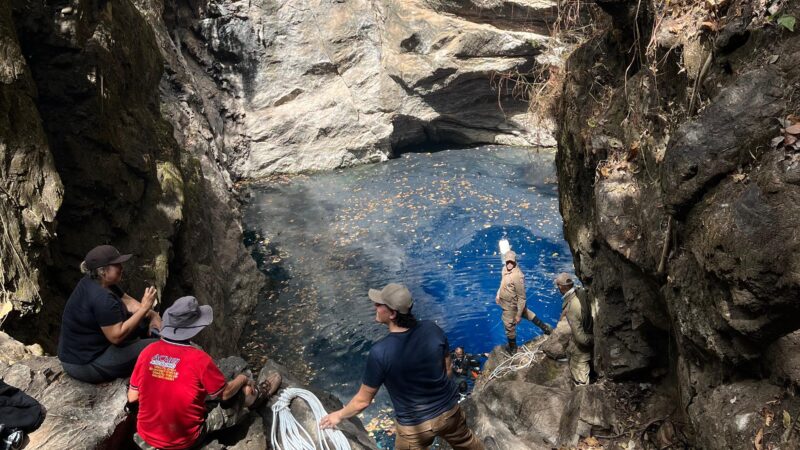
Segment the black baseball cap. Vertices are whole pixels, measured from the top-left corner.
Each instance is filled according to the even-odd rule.
[[[132,255],[128,254],[123,255],[114,247],[110,245],[101,245],[94,248],[87,253],[84,260],[88,269],[92,270],[113,264],[123,263],[130,259]]]

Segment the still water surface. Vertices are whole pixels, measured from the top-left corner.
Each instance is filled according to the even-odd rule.
[[[392,281],[407,284],[415,299],[413,311],[419,319],[436,321],[445,331],[452,347],[463,346],[468,353],[490,352],[494,346],[506,343],[499,308],[493,303],[502,268],[497,243],[505,233],[519,257],[520,266],[525,274],[529,308],[553,326],[560,314],[560,300],[551,281],[558,272],[571,270],[571,255],[563,238],[555,175],[553,152],[494,146],[432,153],[411,153],[385,163],[271,182],[251,187],[244,217],[248,240],[262,270],[270,276],[272,287],[261,300],[246,335],[246,354],[265,355],[305,375],[308,382],[333,393],[345,403],[357,391],[370,345],[386,333],[385,327],[374,322],[374,310],[366,294],[369,287],[379,288]],[[524,342],[539,334],[539,329],[526,321],[518,327],[518,342]],[[367,419],[390,403],[383,389],[375,405],[366,413]]]

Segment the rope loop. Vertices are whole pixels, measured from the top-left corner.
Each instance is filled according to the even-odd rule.
[[[272,447],[277,450],[351,450],[349,442],[340,430],[321,429],[319,425],[320,421],[327,413],[318,398],[309,391],[297,388],[285,388],[280,394],[277,400],[272,406],[273,416],[271,435]],[[317,437],[316,441],[304,427],[300,425],[292,414],[290,407],[291,401],[295,398],[300,398],[308,404],[315,418],[316,431]]]

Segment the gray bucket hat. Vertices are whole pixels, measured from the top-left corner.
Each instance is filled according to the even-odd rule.
[[[197,299],[192,296],[186,296],[178,299],[164,313],[162,323],[161,336],[168,339],[181,341],[188,340],[192,338],[213,321],[213,310],[211,306],[205,305],[199,305]]]

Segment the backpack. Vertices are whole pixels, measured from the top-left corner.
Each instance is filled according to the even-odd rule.
[[[9,385],[0,378],[0,425],[4,430],[4,434],[17,429],[29,433],[37,429],[44,420],[45,416],[43,409],[40,403],[28,395],[17,388]]]
[[[585,288],[581,287],[577,287],[575,290],[576,295],[579,300],[581,308],[581,325],[587,334],[592,334],[593,328],[593,319],[591,310],[591,306],[588,298],[588,294]]]

